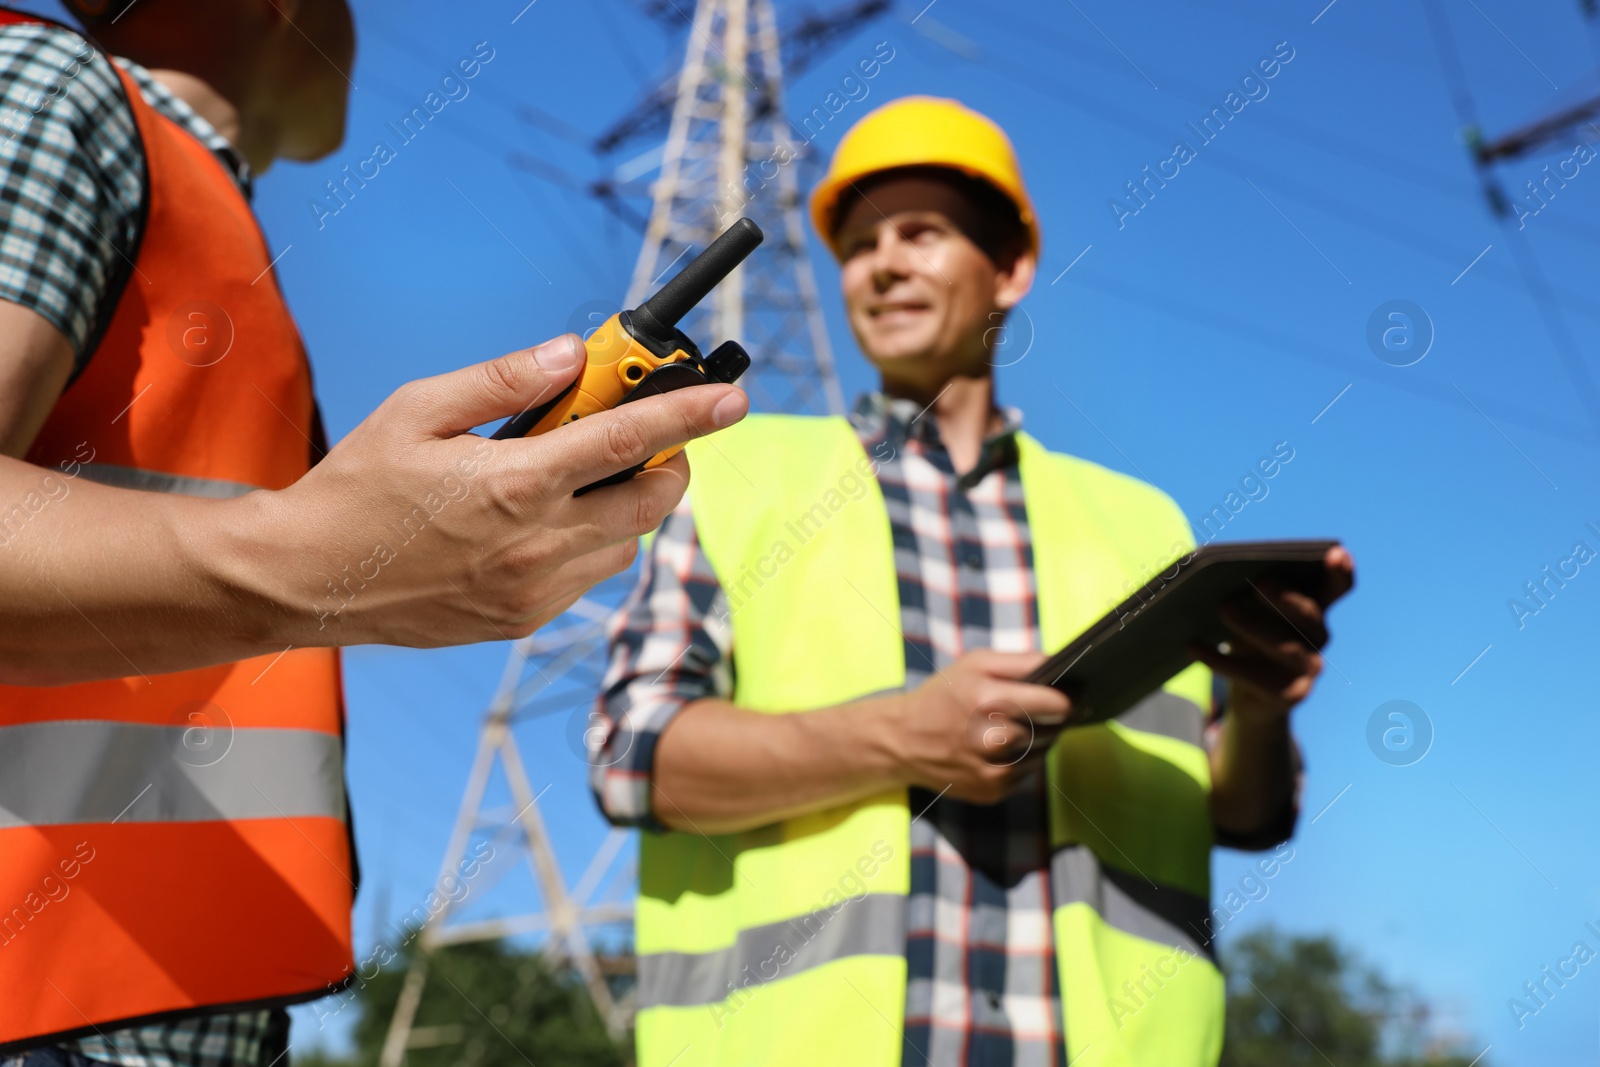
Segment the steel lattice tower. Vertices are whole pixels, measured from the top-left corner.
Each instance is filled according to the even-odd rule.
[[[783,115],[779,43],[770,0],[701,0],[696,8],[649,221],[627,296],[628,307],[640,302],[683,259],[702,248],[742,214],[756,219],[767,240],[711,297],[711,307],[692,316],[684,327],[689,336],[740,339],[752,356],[752,368],[743,382],[758,409],[792,412],[842,412],[843,401],[817,300],[815,280],[805,246],[796,171],[805,158],[806,142],[792,138]]]
[[[767,236],[763,244],[681,327],[707,349],[727,338],[740,340],[753,359],[742,382],[756,410],[839,414],[844,407],[805,243],[797,169],[807,162],[805,139],[792,137],[783,109],[783,70],[772,0],[698,0],[683,62],[670,95],[665,84],[596,143],[605,152],[656,128],[670,98],[670,119],[642,245],[623,306],[633,307],[742,214],[754,218]],[[601,959],[591,950],[588,929],[631,921],[634,883],[631,836],[615,829],[604,838],[583,876],[570,888],[553,852],[512,726],[520,719],[558,713],[589,719],[604,668],[606,623],[634,581],[627,573],[596,588],[542,631],[513,645],[498,689],[484,720],[476,756],[440,870],[440,880],[456,869],[474,836],[512,841],[527,857],[539,900],[524,914],[484,921],[452,923],[448,904],[423,930],[380,1057],[380,1067],[401,1067],[407,1049],[448,1043],[452,1038],[412,1026],[427,979],[429,952],[446,945],[525,934],[544,934],[547,954],[577,970],[613,1034],[625,1032],[632,1015],[631,995],[614,998]],[[884,0],[874,0],[829,17],[809,16],[799,27],[812,50],[888,8]],[[508,819],[484,809],[486,789],[497,763],[503,770],[515,813]],[[595,898],[605,885],[625,891],[621,902]]]

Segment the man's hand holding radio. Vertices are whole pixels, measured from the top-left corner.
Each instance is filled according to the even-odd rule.
[[[744,416],[749,404],[740,389],[720,384],[684,389],[598,413],[540,436],[493,441],[467,433],[472,427],[511,416],[562,391],[584,366],[584,344],[570,333],[528,350],[401,387],[305,477],[281,493],[263,494],[257,506],[268,526],[286,531],[277,563],[253,569],[266,594],[298,621],[299,644],[384,643],[428,647],[529,634],[564,611],[591,586],[631,565],[640,535],[656,528],[681,499],[689,480],[683,455],[621,483],[575,497],[573,490],[644,461],[655,453],[730,425]]]
[[[658,452],[739,421],[749,408],[745,395],[732,385],[710,383],[639,400],[530,438],[493,441],[467,432],[549,399],[575,380],[585,363],[583,343],[570,334],[528,350],[400,387],[302,479],[287,488],[223,500],[125,490],[0,455],[0,500],[49,499],[7,536],[0,572],[0,684],[59,684],[140,673],[146,676],[282,652],[285,648],[370,643],[440,646],[529,634],[573,603],[589,586],[629,566],[640,534],[655,528],[680,500],[690,477],[683,455],[618,484],[574,497],[574,490],[642,462]]]
[[[656,528],[682,497],[688,482],[687,459],[660,455],[743,418],[749,402],[731,383],[750,365],[748,354],[730,338],[705,358],[676,324],[763,241],[759,226],[740,218],[639,307],[612,317],[588,346],[574,335],[400,388],[293,486],[221,500],[110,488],[78,476],[94,449],[61,466],[64,478],[22,459],[66,382],[73,356],[65,337],[32,311],[0,307],[13,358],[0,360],[0,397],[22,397],[23,403],[0,404],[0,500],[21,499],[9,514],[25,536],[5,531],[0,580],[0,684],[45,685],[181,671],[304,647],[380,643],[430,647],[526,636],[564,611],[590,587],[631,564],[640,535]],[[507,419],[492,440],[469,433],[476,426]]]

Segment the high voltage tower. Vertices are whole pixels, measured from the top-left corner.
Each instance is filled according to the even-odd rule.
[[[807,14],[785,28],[783,50],[771,0],[701,0],[694,6],[683,65],[591,145],[603,160],[666,132],[665,146],[616,167],[588,190],[615,214],[640,219],[628,200],[649,197],[644,237],[622,307],[634,307],[741,214],[756,219],[767,239],[680,327],[693,339],[739,339],[753,363],[741,380],[756,409],[792,413],[842,413],[843,404],[805,242],[797,170],[808,162],[807,139],[784,118],[784,74],[801,71],[835,42],[890,8],[888,0],[863,0],[826,15]],[[429,953],[448,945],[520,935],[543,935],[546,954],[578,972],[612,1034],[625,1032],[632,1016],[632,992],[616,997],[610,979],[626,976],[629,959],[595,953],[589,931],[631,921],[634,841],[624,832],[611,830],[578,881],[570,886],[555,856],[513,728],[519,721],[552,714],[568,715],[572,738],[599,727],[590,718],[604,668],[606,623],[633,582],[629,574],[601,584],[545,629],[514,644],[481,730],[478,748],[440,869],[440,885],[457,872],[474,839],[511,844],[518,863],[525,854],[536,890],[527,912],[502,918],[452,923],[450,896],[441,890],[442,908],[422,931],[380,1056],[380,1067],[401,1067],[407,1050],[459,1041],[452,1028],[412,1026],[427,982]],[[497,765],[510,795],[509,810],[485,807]],[[647,0],[646,13],[663,22],[682,19],[678,7]]]

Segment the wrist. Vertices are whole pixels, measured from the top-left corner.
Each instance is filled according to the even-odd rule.
[[[838,709],[846,714],[857,736],[854,748],[865,757],[867,773],[887,782],[907,786],[915,784],[912,766],[904,744],[910,712],[910,694],[902,692],[873,697]]]
[[[309,598],[297,594],[294,576],[304,567],[309,554],[297,545],[281,491],[257,491],[207,507],[201,535],[183,539],[196,556],[195,565],[206,584],[224,604],[227,624],[237,639],[264,649],[280,649],[285,645],[308,647],[334,644],[331,626],[319,630]]]
[[[1294,705],[1264,694],[1259,696],[1236,690],[1230,696],[1226,709],[1226,717],[1232,719],[1241,727],[1258,732],[1287,729],[1288,721]]]
[[[1231,702],[1223,721],[1224,743],[1221,747],[1239,756],[1245,766],[1251,765],[1269,753],[1281,751],[1291,744],[1290,717],[1287,710],[1274,714],[1270,709],[1242,710]]]

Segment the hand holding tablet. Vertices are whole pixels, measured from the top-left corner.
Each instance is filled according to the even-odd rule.
[[[1071,727],[1103,722],[1126,711],[1197,659],[1236,680],[1265,706],[1287,708],[1305,695],[1306,661],[1327,639],[1321,611],[1353,586],[1353,568],[1348,552],[1333,540],[1238,542],[1208,545],[1178,559],[1043,664],[1027,681],[1057,688],[1072,698]]]

